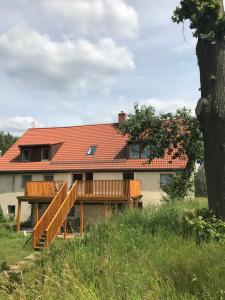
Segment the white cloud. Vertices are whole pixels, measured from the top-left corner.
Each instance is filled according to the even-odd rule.
[[[12,29],[4,34],[0,35],[0,61],[3,68],[8,74],[20,81],[28,83],[31,87],[36,86],[43,88],[60,90],[68,88],[86,90],[91,87],[107,87],[121,72],[133,70],[135,66],[133,59],[132,53],[124,47],[117,45],[114,40],[107,38],[101,39],[96,43],[92,43],[85,39],[73,40],[67,40],[60,42],[52,40],[46,35],[42,35],[36,31],[28,29],[25,25],[20,25]]]
[[[54,0],[41,0],[42,6],[48,14],[54,15],[55,14],[70,22],[74,27],[74,31],[79,31],[83,34],[93,33],[104,34],[112,36],[131,38],[136,36],[138,28],[138,16],[136,11],[133,7],[126,4],[124,0]]]
[[[26,117],[18,116],[14,116],[12,117],[0,117],[0,130],[4,131],[5,132],[9,132],[13,134],[19,135],[29,128],[39,127],[43,127],[43,124],[40,123],[32,117],[28,116]]]
[[[185,107],[192,109],[192,113],[194,110],[194,108],[189,106],[191,105],[190,104],[184,101],[180,100],[165,100],[153,98],[153,99],[142,100],[138,102],[141,105],[146,105],[153,106],[155,109],[157,113],[164,113],[175,112],[177,109]]]

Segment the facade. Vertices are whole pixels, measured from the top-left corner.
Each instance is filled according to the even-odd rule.
[[[123,136],[118,133],[118,124],[123,121],[126,117],[125,113],[120,113],[118,119],[118,123],[65,127],[53,128],[39,128],[29,129],[0,159],[0,204],[5,215],[10,216],[16,216],[17,210],[17,197],[24,195],[24,186],[26,181],[66,181],[69,188],[75,180],[114,180],[133,179],[141,181],[141,190],[143,207],[149,204],[159,204],[163,193],[160,185],[168,180],[169,176],[175,172],[184,168],[186,164],[186,159],[182,158],[174,160],[165,152],[165,157],[162,159],[155,159],[149,164],[147,159],[148,153],[148,148],[140,149],[139,144],[134,144],[129,141],[127,136]],[[90,221],[97,218],[101,213],[100,207],[91,205],[86,207],[86,213]],[[30,219],[32,210],[31,204],[27,203],[22,203],[21,220],[26,221]],[[40,209],[44,211],[47,205],[43,205]],[[77,210],[75,209],[74,216],[76,216]]]

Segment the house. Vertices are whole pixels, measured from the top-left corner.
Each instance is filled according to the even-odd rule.
[[[66,182],[69,189],[76,180],[86,182],[93,182],[88,188],[92,191],[94,182],[112,181],[116,181],[136,180],[140,181],[142,199],[139,198],[139,206],[159,203],[163,193],[161,188],[161,184],[166,182],[173,173],[184,168],[186,164],[186,159],[178,159],[172,160],[171,156],[166,153],[164,159],[155,159],[149,164],[147,159],[148,155],[148,148],[141,150],[138,144],[135,144],[128,140],[128,136],[122,136],[118,131],[118,125],[126,119],[126,114],[122,112],[118,114],[118,123],[89,125],[65,127],[43,128],[32,128],[26,131],[17,141],[0,159],[0,205],[5,215],[14,216],[17,214],[18,198],[24,196],[24,190],[26,183],[31,181],[38,182],[42,181],[51,182]],[[25,221],[29,219],[31,215],[35,218],[35,205],[30,201],[22,201],[21,220]],[[93,220],[101,214],[101,208],[96,201],[95,206],[87,204],[85,210],[87,219]],[[38,214],[41,215],[49,203],[42,202],[38,208]],[[79,215],[76,208],[74,214],[74,218]],[[102,182],[102,187],[98,185],[98,189],[104,188]],[[70,212],[70,216],[73,217],[73,212]]]

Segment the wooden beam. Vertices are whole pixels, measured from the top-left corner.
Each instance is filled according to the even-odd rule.
[[[37,201],[35,204],[35,227],[38,222],[39,216],[39,205]]]
[[[82,201],[80,204],[80,236],[83,237],[84,229],[84,204]]]
[[[22,201],[18,200],[18,205],[17,220],[17,229],[16,227],[18,233],[20,230],[20,226],[21,212],[21,202]]]

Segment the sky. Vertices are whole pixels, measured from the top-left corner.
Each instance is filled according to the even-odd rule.
[[[179,0],[161,0],[155,1],[141,0],[0,0],[0,130],[20,136],[27,128],[32,127],[66,126],[88,124],[117,122],[117,113],[123,110],[130,114],[135,103],[155,106],[157,112],[170,112],[184,106],[194,110],[196,104],[199,97],[199,74],[195,52],[196,41],[189,30],[188,24],[180,25],[172,23],[171,18],[174,9],[179,4]]]

